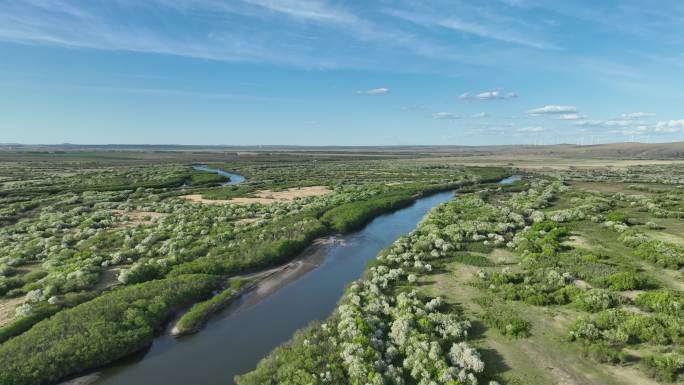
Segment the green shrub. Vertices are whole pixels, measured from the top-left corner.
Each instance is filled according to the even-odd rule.
[[[43,319],[47,318],[59,311],[60,307],[56,305],[52,305],[45,303],[32,305],[30,314],[26,316],[13,319],[11,322],[0,327],[0,344],[11,338],[21,334]]]
[[[624,271],[622,272],[614,273],[596,281],[599,286],[609,288],[616,291],[633,290],[641,289],[645,287],[647,283],[647,281],[642,275],[635,271]]]
[[[504,304],[498,302],[490,297],[483,297],[475,300],[475,302],[481,305],[485,313],[481,316],[483,321],[487,326],[495,328],[500,333],[505,336],[516,338],[522,338],[530,336],[531,325],[530,322],[519,316],[509,307]]]
[[[126,287],[106,293],[93,300],[60,312],[51,317],[36,324],[32,328],[0,345],[0,362],[4,363],[0,376],[0,384],[27,385],[54,382],[68,375],[106,364],[145,347],[151,343],[155,333],[177,305],[195,298],[207,296],[218,283],[218,276],[189,275],[170,279],[153,281]]]
[[[210,315],[219,310],[224,306],[228,305],[238,291],[242,286],[244,282],[239,279],[232,279],[228,288],[207,300],[195,304],[177,321],[176,325],[177,333],[182,334],[199,330]]]
[[[663,290],[659,291],[649,291],[638,295],[635,301],[636,305],[645,310],[676,315],[680,315],[684,310],[684,297],[681,295],[671,291]]]
[[[577,307],[585,311],[596,312],[617,306],[620,303],[619,298],[613,291],[602,289],[591,289],[578,294],[574,297],[573,301]]]
[[[588,343],[584,348],[584,355],[589,358],[599,363],[622,364],[627,361],[627,355],[617,347],[611,346],[604,342]]]
[[[448,257],[453,259],[454,261],[468,265],[482,267],[489,267],[494,266],[494,263],[485,256],[469,253],[459,252],[451,254]]]
[[[684,266],[684,248],[681,246],[666,242],[655,240],[651,240],[638,245],[635,251],[635,255],[644,259],[661,267],[676,269]]]
[[[621,212],[617,211],[613,211],[605,215],[605,220],[608,221],[619,223],[625,223],[627,222],[627,218],[625,214]]]
[[[649,374],[660,381],[672,382],[676,380],[679,375],[684,371],[684,355],[676,353],[667,353],[660,355],[652,355],[645,357],[644,362],[646,368]]]
[[[373,218],[381,214],[389,212],[396,209],[410,205],[414,200],[414,196],[413,192],[401,192],[377,197],[367,200],[348,203],[332,208],[322,215],[321,221],[336,231],[344,233],[357,229],[365,224]]]

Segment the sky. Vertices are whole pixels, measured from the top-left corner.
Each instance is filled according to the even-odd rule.
[[[660,142],[684,140],[684,1],[674,0],[471,0],[223,0],[0,0],[0,143],[52,144],[59,143],[98,144],[318,145],[458,145],[571,143],[583,145],[625,141]]]

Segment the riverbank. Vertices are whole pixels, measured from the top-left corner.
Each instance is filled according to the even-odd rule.
[[[234,301],[248,293],[254,294],[250,297],[250,303],[256,303],[279,289],[296,280],[322,264],[331,247],[344,244],[335,235],[317,239],[294,260],[286,264],[261,272],[232,278],[244,282],[242,286],[235,288],[230,287],[208,300],[198,303],[202,308],[198,310],[194,307],[179,318],[171,330],[170,334],[177,337],[192,334],[200,331],[211,316],[222,310]],[[187,314],[194,310],[200,314],[193,316],[193,321],[185,321]]]
[[[420,198],[412,205],[375,218],[360,231],[349,234],[317,239],[314,244],[305,249],[296,260],[282,266],[268,270],[268,277],[254,273],[242,277],[260,277],[260,285],[233,300],[224,310],[216,312],[206,324],[202,332],[179,338],[168,335],[160,336],[143,358],[116,364],[104,370],[97,385],[127,385],[132,384],[161,385],[182,385],[202,378],[203,385],[231,385],[233,376],[252,370],[258,361],[274,348],[290,339],[293,332],[316,320],[325,319],[335,307],[347,284],[362,274],[368,262],[374,259],[380,251],[400,236],[412,230],[425,214],[433,207],[452,198],[452,192],[443,192]]]

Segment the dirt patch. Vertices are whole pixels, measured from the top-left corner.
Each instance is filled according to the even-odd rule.
[[[93,289],[97,291],[102,291],[114,286],[119,285],[118,276],[121,271],[125,266],[120,266],[118,267],[114,267],[108,268],[103,270],[100,276],[100,280],[99,281]]]
[[[310,187],[292,188],[280,191],[264,190],[256,192],[253,197],[240,197],[227,200],[211,200],[203,198],[200,194],[185,195],[183,198],[193,202],[207,204],[248,204],[257,203],[265,205],[280,202],[291,202],[298,198],[321,196],[333,191],[324,186],[308,186]]]
[[[620,295],[633,301],[635,300],[637,296],[645,292],[644,290],[628,290],[620,292]]]
[[[595,247],[589,243],[585,238],[579,235],[572,235],[565,241],[561,243],[565,245],[574,248],[579,248],[589,250],[591,250]]]
[[[255,297],[263,298],[298,278],[317,267],[322,263],[327,253],[336,245],[344,245],[336,237],[329,237],[315,240],[312,244],[303,251],[298,259],[282,267],[279,271],[260,282],[255,291]]]
[[[500,248],[496,248],[490,253],[489,257],[494,263],[501,264],[514,264],[518,262],[518,258],[515,254],[510,251],[506,249]]]
[[[630,385],[658,385],[659,383],[652,379],[645,377],[643,373],[639,370],[633,366],[622,366],[602,365],[605,369],[623,384]]]
[[[247,225],[255,222],[259,220],[261,218],[244,218],[242,219],[241,219],[233,221],[234,224],[239,225]]]
[[[15,314],[15,308],[24,302],[24,297],[17,297],[19,298],[4,299],[0,300],[0,327],[10,322],[14,318]]]
[[[648,235],[653,238],[660,241],[674,243],[684,247],[684,240],[681,236],[673,234],[668,233],[663,231],[647,231]]]
[[[583,280],[579,279],[575,279],[573,282],[574,285],[578,288],[579,288],[583,290],[588,290],[592,288],[591,284]]]
[[[132,211],[128,212],[123,210],[113,210],[114,214],[121,217],[125,216],[129,219],[120,224],[120,226],[125,227],[129,227],[136,226],[140,224],[149,224],[153,223],[159,219],[164,217],[169,214],[146,211]]]

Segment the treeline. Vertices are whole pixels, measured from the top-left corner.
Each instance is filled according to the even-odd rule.
[[[348,232],[359,228],[376,216],[410,205],[415,199],[415,195],[410,191],[404,191],[393,194],[389,194],[368,200],[353,202],[334,207],[321,216],[321,221],[331,229],[338,232]]]
[[[228,287],[218,294],[204,301],[199,302],[193,305],[176,323],[172,332],[173,335],[180,335],[198,332],[210,316],[214,313],[220,310],[232,302],[239,294],[247,282],[238,278],[230,280]]]
[[[205,275],[189,275],[170,279],[152,281],[127,287],[107,293],[95,299],[59,313],[46,320],[41,321],[26,332],[0,345],[0,361],[2,365],[0,372],[0,384],[31,385],[50,383],[72,374],[103,365],[146,347],[152,342],[155,333],[178,305],[207,296],[219,285],[220,277]]]
[[[218,174],[190,169],[186,172],[180,173],[170,173],[167,175],[162,175],[163,179],[149,180],[131,180],[124,177],[114,177],[106,180],[102,183],[92,184],[83,183],[67,184],[59,184],[47,186],[25,187],[13,189],[6,189],[0,190],[0,197],[11,196],[33,196],[45,194],[56,194],[64,192],[81,193],[89,191],[97,191],[101,192],[110,191],[114,191],[135,190],[139,188],[148,189],[158,189],[179,187],[185,184],[192,186],[209,186],[227,182],[229,178]]]

